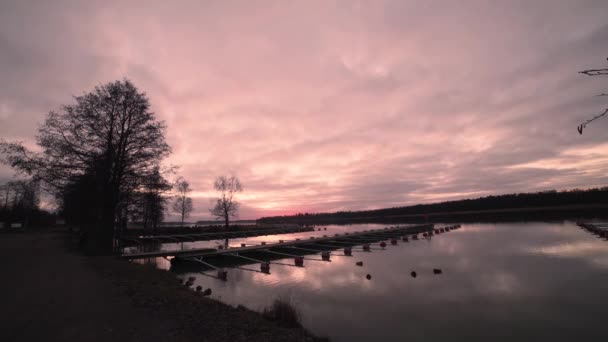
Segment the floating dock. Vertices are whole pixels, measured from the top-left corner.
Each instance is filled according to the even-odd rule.
[[[608,238],[608,223],[598,222],[577,222],[577,225],[582,228],[592,233],[604,238]]]
[[[425,225],[405,226],[371,230],[367,230],[337,234],[331,236],[325,235],[321,237],[310,237],[303,239],[285,240],[281,240],[277,243],[268,244],[264,242],[258,245],[254,245],[231,248],[217,248],[219,249],[207,248],[166,251],[155,251],[125,254],[121,257],[131,259],[161,257],[166,257],[173,256],[175,262],[184,261],[193,258],[200,260],[211,257],[225,255],[238,255],[257,252],[268,253],[276,253],[277,249],[297,247],[302,247],[313,244],[318,245],[329,244],[337,250],[342,245],[352,246],[363,245],[363,249],[370,248],[369,243],[381,240],[394,239],[401,236],[405,242],[404,236],[410,236],[414,240],[418,238],[419,233],[426,237],[448,231],[460,227],[459,225],[435,229],[433,224],[427,224]],[[292,256],[290,253],[285,256]]]
[[[214,232],[203,233],[185,234],[137,236],[131,236],[122,238],[123,246],[135,246],[144,244],[155,243],[187,242],[226,239],[260,236],[314,231],[314,228],[310,227],[293,227],[289,228],[283,228],[261,229],[236,231]]]
[[[398,245],[401,241],[406,243],[410,241],[418,240],[419,235],[430,240],[433,235],[445,233],[460,228],[459,224],[435,229],[433,225],[419,225],[413,226],[395,227],[338,234],[332,236],[312,237],[287,241],[282,241],[278,243],[223,249],[199,251],[193,251],[189,254],[180,253],[171,259],[171,269],[175,268],[178,273],[195,272],[221,280],[226,281],[228,272],[224,268],[236,268],[248,271],[270,274],[271,264],[295,267],[304,267],[305,260],[316,262],[331,262],[331,257],[353,257],[353,252],[361,252],[384,251],[388,245]],[[259,269],[245,267],[244,266],[258,263]],[[343,250],[343,253],[331,254],[337,250]],[[208,273],[209,269],[217,272],[213,274]],[[362,262],[357,262],[357,266],[362,266]]]

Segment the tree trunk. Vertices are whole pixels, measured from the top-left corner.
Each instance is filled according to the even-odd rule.
[[[229,215],[227,214],[225,214],[225,226],[227,230],[229,227]]]

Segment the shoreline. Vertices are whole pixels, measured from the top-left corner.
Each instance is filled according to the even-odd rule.
[[[240,306],[236,308],[206,297],[180,284],[176,275],[149,265],[141,265],[121,260],[113,256],[84,256],[75,249],[75,237],[67,233],[42,230],[2,235],[0,242],[0,256],[10,261],[5,269],[6,280],[0,284],[3,308],[0,312],[0,327],[9,341],[29,341],[33,340],[56,341],[74,340],[81,341],[250,341],[328,341],[314,336],[302,328],[285,328],[264,318],[262,314]]]

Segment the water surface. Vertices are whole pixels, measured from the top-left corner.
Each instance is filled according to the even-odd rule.
[[[306,261],[305,268],[271,265],[271,275],[231,268],[227,282],[194,273],[179,275],[196,277],[195,285],[213,289],[212,297],[232,305],[242,304],[254,310],[261,310],[278,297],[289,298],[300,310],[303,325],[317,335],[328,336],[334,341],[463,341],[467,340],[538,341],[605,340],[608,336],[605,322],[608,315],[608,242],[580,229],[571,222],[547,223],[464,224],[461,229],[438,235],[429,240],[412,241],[369,253],[355,252],[352,258],[332,254],[332,262]],[[314,232],[317,236],[339,232],[382,227],[382,225],[354,225],[350,226],[328,226],[328,231]],[[229,241],[230,246],[237,246],[244,241],[275,241],[283,237],[269,236]],[[443,274],[432,274],[433,268],[442,268]],[[226,241],[199,242],[199,244],[218,244]],[[290,237],[308,236],[312,233],[298,233]],[[364,267],[355,266],[355,261],[363,261]],[[417,271],[417,278],[410,277],[411,271]],[[168,263],[159,263],[159,267],[169,267]],[[373,278],[367,281],[366,274]]]

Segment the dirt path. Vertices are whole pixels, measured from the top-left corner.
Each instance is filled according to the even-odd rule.
[[[86,257],[67,249],[67,235],[59,233],[22,234],[0,235],[0,261],[2,276],[0,283],[0,340],[9,342],[18,341],[173,341],[317,341],[302,329],[290,329],[278,327],[275,323],[267,321],[258,314],[245,309],[236,309],[201,296],[179,284],[175,275],[145,266],[131,264],[109,257]]]

